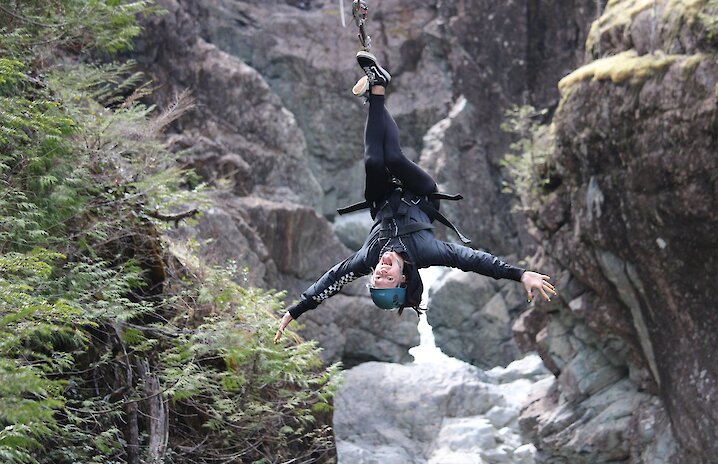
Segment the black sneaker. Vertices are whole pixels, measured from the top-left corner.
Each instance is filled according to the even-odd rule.
[[[372,54],[366,51],[359,51],[356,56],[358,63],[367,76],[369,84],[373,86],[375,85],[387,87],[391,80],[391,76],[385,69],[378,65],[376,57]]]

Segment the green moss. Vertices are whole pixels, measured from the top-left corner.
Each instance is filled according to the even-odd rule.
[[[706,0],[669,0],[666,5],[664,12],[664,18],[672,14],[677,14],[689,20],[696,18],[699,12],[710,2]]]
[[[708,58],[708,55],[701,53],[696,53],[685,58],[680,64],[681,69],[682,73],[684,79],[688,79],[695,71],[700,62]]]
[[[602,33],[607,30],[615,28],[623,28],[629,25],[637,14],[653,6],[655,0],[609,0],[605,8],[602,16],[593,23],[589,32],[586,44],[586,50],[593,50],[600,39]]]
[[[697,15],[698,20],[700,21],[705,29],[709,39],[713,41],[718,34],[718,0],[709,0],[706,5]]]
[[[664,42],[669,41],[679,35],[681,28],[693,26],[696,22],[700,22],[711,38],[718,33],[718,0],[609,0],[601,17],[592,24],[586,43],[586,49],[589,53],[597,49],[602,35],[607,31],[612,29],[625,30],[638,14],[650,8],[654,8],[661,14],[656,20]]]
[[[631,85],[639,85],[662,71],[678,59],[680,55],[666,55],[661,52],[639,56],[633,49],[616,55],[600,59],[582,67],[565,77],[559,83],[559,90],[564,93],[575,84],[589,79],[596,80],[610,80],[616,84],[627,83]]]

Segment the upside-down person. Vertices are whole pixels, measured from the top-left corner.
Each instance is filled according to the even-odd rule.
[[[316,308],[321,302],[339,292],[344,285],[362,276],[371,275],[369,289],[374,304],[384,310],[402,310],[409,307],[419,312],[423,286],[418,269],[436,265],[456,268],[500,279],[509,279],[522,283],[530,302],[535,291],[548,301],[556,292],[548,276],[510,265],[490,254],[461,245],[437,240],[433,234],[432,220],[438,220],[452,228],[464,242],[469,242],[437,209],[439,199],[457,199],[461,197],[439,194],[433,178],[405,156],[400,148],[398,127],[385,107],[385,91],[391,80],[390,74],[378,64],[374,54],[361,50],[356,58],[366,76],[359,80],[353,91],[357,96],[368,95],[369,108],[365,131],[365,152],[364,159],[366,174],[364,202],[339,211],[343,213],[368,207],[375,222],[361,249],[329,270],[303,293],[298,303],[290,307],[282,318],[274,339],[277,343],[287,325],[308,310]]]

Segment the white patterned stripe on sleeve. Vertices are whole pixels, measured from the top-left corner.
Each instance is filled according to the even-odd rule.
[[[319,303],[328,298],[339,292],[343,286],[357,279],[353,271],[343,276],[320,293],[312,298],[315,302]]]

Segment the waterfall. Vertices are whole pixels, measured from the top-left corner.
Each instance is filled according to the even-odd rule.
[[[420,364],[461,362],[453,358],[446,355],[436,346],[432,329],[428,322],[426,314],[420,316],[418,324],[418,330],[420,337],[420,344],[408,350],[414,358],[414,362]],[[447,270],[440,267],[434,267],[419,270],[424,286],[424,292],[422,296],[422,303],[428,307],[429,293],[432,286]]]

